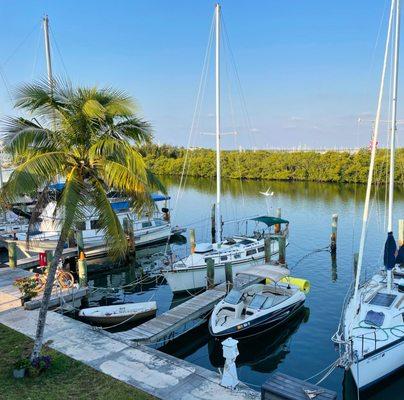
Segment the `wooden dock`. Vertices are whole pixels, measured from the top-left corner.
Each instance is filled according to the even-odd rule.
[[[35,275],[28,271],[18,268],[13,269],[9,268],[0,268],[0,312],[13,308],[21,306],[21,299],[20,301],[21,294],[18,288],[14,284],[16,279],[29,277]],[[54,307],[60,305],[61,302],[64,303],[79,299],[85,296],[88,292],[88,288],[73,288],[60,290],[55,287],[50,300],[50,306]],[[31,310],[41,307],[42,293],[41,293],[30,301],[25,303],[24,308]]]
[[[212,309],[226,294],[225,284],[221,284],[213,289],[209,289],[162,314],[130,330],[113,334],[114,337],[125,341],[133,341],[144,344],[150,344],[158,342],[163,342],[171,340],[177,331],[188,323],[202,317]]]

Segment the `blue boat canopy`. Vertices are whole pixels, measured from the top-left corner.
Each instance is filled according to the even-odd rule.
[[[268,216],[258,216],[260,217],[251,218],[251,220],[264,223],[265,224],[269,227],[270,227],[276,224],[289,223],[289,221],[281,218]]]
[[[160,201],[169,200],[170,198],[170,196],[168,196],[156,193],[153,193],[151,196],[153,200],[153,201],[157,202]]]

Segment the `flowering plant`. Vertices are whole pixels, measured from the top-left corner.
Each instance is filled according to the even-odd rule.
[[[43,356],[40,356],[36,358],[32,361],[32,367],[37,370],[42,372],[43,371],[49,368],[51,364],[51,356],[47,355]]]
[[[18,287],[21,293],[23,298],[30,298],[35,297],[37,293],[35,291],[37,284],[35,280],[29,277],[24,277],[26,278],[19,278],[14,281],[14,285]]]

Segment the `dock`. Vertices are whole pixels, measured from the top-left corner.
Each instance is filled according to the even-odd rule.
[[[21,299],[20,301],[21,294],[18,288],[14,284],[16,279],[31,277],[34,273],[18,268],[13,269],[9,268],[0,268],[0,312],[12,308],[21,306]],[[52,293],[50,301],[50,307],[58,306],[62,303],[70,302],[74,300],[78,300],[87,295],[88,288],[81,288],[77,287],[65,289],[58,289],[55,287]],[[25,303],[24,307],[28,310],[38,309],[41,305],[42,293],[31,300]]]

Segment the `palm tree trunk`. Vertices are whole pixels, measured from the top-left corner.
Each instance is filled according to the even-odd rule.
[[[54,282],[58,263],[62,255],[64,246],[66,240],[66,236],[62,228],[55,251],[54,258],[50,266],[43,296],[38,318],[35,340],[31,356],[31,361],[39,357],[42,348],[44,331],[49,303],[52,292]]]

